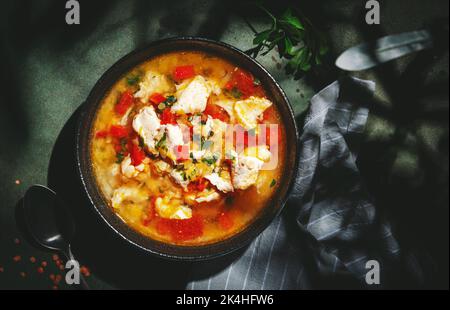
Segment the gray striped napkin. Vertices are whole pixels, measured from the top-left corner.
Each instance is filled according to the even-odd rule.
[[[351,78],[344,81],[336,81],[315,95],[311,100],[310,110],[305,120],[300,140],[301,148],[299,170],[291,196],[282,213],[248,248],[232,256],[219,260],[194,264],[187,289],[307,289],[316,287],[317,275],[332,274],[351,274],[364,286],[367,260],[377,260],[385,270],[391,260],[397,260],[400,250],[388,224],[379,220],[375,207],[371,202],[361,183],[356,164],[358,141],[364,129],[368,116],[367,99],[373,94],[375,86],[373,82]]]

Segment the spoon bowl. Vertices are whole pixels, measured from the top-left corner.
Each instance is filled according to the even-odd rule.
[[[74,234],[74,224],[70,215],[64,204],[58,197],[56,193],[47,187],[40,185],[34,185],[27,190],[23,202],[24,220],[30,235],[38,244],[47,249],[53,251],[57,251],[63,254],[67,260],[75,260],[71,250],[70,242]],[[81,288],[86,289],[90,289],[84,277],[80,273]]]
[[[55,192],[45,186],[39,185],[34,185],[28,189],[24,197],[24,208],[25,222],[31,235],[37,243],[47,249],[60,251],[66,254],[69,248],[70,241],[74,233],[74,226],[64,205],[59,199]]]

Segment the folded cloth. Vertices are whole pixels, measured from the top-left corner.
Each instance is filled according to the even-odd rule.
[[[392,261],[398,259],[400,248],[388,224],[379,218],[376,210],[362,184],[356,164],[358,145],[368,117],[368,109],[366,105],[375,88],[375,83],[354,78],[341,81],[336,81],[321,91],[312,98],[310,108],[301,131],[299,169],[291,195],[282,213],[241,255],[230,260],[221,267],[219,263],[206,262],[193,265],[191,279],[187,286],[188,289],[303,289],[314,288],[317,274],[352,274],[362,286],[367,285],[365,278],[368,271],[373,269],[375,265],[366,265],[368,261],[376,260],[382,272],[387,272]]]

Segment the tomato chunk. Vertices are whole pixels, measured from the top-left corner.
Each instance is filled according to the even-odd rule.
[[[119,125],[112,125],[109,132],[111,136],[112,136],[116,138],[124,138],[128,136],[129,135],[129,131],[127,127]]]
[[[95,138],[106,138],[108,136],[109,132],[110,131],[105,130],[101,130],[97,132],[95,136],[97,137]]]
[[[241,95],[243,99],[247,98],[253,95],[260,96],[264,95],[262,88],[256,81],[252,75],[240,69],[234,71],[230,79],[225,86],[225,90],[226,89],[230,91],[236,89]]]
[[[157,93],[153,93],[150,97],[149,99],[152,103],[157,104],[158,104],[165,101],[166,99],[167,98],[162,95],[163,94]]]
[[[176,115],[171,112],[169,108],[165,108],[167,109],[164,109],[161,115],[161,124],[177,124],[176,119]]]
[[[120,115],[124,115],[134,102],[134,98],[132,93],[130,92],[132,91],[125,91],[121,96],[119,101],[115,106],[115,111]]]
[[[193,217],[189,219],[180,220],[176,219],[166,219],[160,218],[156,226],[158,233],[165,235],[170,235],[173,240],[178,241],[182,241],[191,240],[200,237],[203,233],[204,224],[201,216],[197,215],[193,215]]]
[[[173,73],[173,78],[177,81],[181,81],[181,80],[193,77],[195,75],[195,71],[193,66],[191,65],[186,65],[184,66],[180,66],[176,67]]]
[[[190,191],[197,191],[201,192],[202,191],[206,188],[208,184],[208,180],[204,178],[200,178],[200,179],[193,181],[190,184],[189,182],[188,189]]]
[[[227,112],[221,107],[212,103],[209,103],[209,101],[205,109],[204,114],[208,115],[215,119],[218,119],[224,122],[229,122],[229,116]]]
[[[137,145],[133,143],[131,143],[131,145],[130,156],[132,161],[132,165],[137,166],[141,164],[146,157],[146,155],[144,151]]]

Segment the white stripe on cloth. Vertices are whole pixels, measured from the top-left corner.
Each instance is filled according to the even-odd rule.
[[[270,265],[273,252],[275,244],[277,240],[277,238],[281,224],[281,217],[279,217],[277,226],[274,238],[272,242],[269,254],[268,259],[265,270],[261,287],[261,289],[264,289],[264,287],[267,275]]]
[[[315,238],[319,241],[321,241],[341,231],[350,227],[353,227],[361,225],[365,225],[368,223],[364,223],[365,222],[361,223],[355,223],[347,225],[346,225],[328,233],[322,236]]]
[[[229,268],[228,274],[227,276],[224,290],[227,290],[229,281],[233,266],[233,264],[231,264]]]
[[[248,278],[250,270],[252,266],[252,264],[256,250],[257,246],[257,241],[259,238],[258,236],[258,239],[253,242],[253,248],[249,264],[246,274],[243,284],[243,290],[245,290],[247,283]]]
[[[319,218],[312,221],[308,223],[307,228],[308,230],[309,228],[309,227],[329,217],[329,216],[336,215],[340,215],[338,214],[343,213],[352,210],[351,208],[347,208],[349,209],[336,210],[338,211],[334,210],[333,211],[327,214],[322,216]]]
[[[279,290],[282,290],[284,285],[285,280],[288,268],[289,263],[289,259],[287,259],[284,266],[283,271],[282,277],[280,285]],[[292,246],[291,244],[288,248],[286,256],[288,258],[290,257],[292,248]]]

